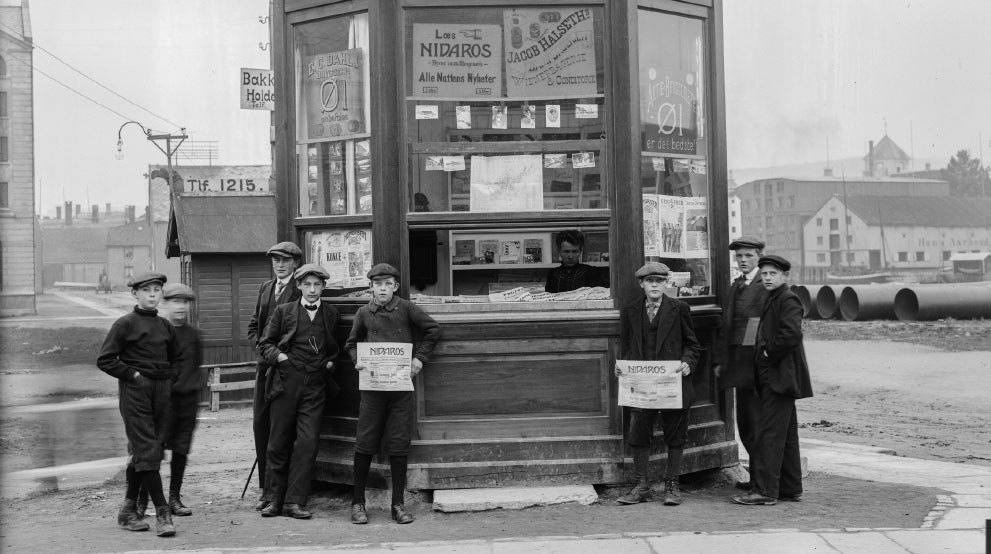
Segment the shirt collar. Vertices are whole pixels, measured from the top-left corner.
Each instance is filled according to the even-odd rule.
[[[374,301],[375,300],[370,300],[368,306],[370,311],[374,313],[383,308],[387,311],[391,312],[391,311],[395,310],[399,303],[400,297],[394,295],[388,304],[381,306]]]
[[[305,311],[306,305],[310,304],[302,297],[300,297],[299,302],[301,306]],[[318,307],[318,309],[322,302],[319,298],[316,304]]]
[[[655,302],[658,304],[659,307],[663,302],[664,300],[664,295],[662,295],[660,299]],[[649,297],[645,297],[645,300],[644,305],[646,306],[650,303],[652,302]]]
[[[759,271],[759,267],[755,267],[755,268],[745,275],[745,284],[748,286],[757,275]]]

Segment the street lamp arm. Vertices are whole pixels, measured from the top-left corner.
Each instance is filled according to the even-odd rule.
[[[121,125],[118,131],[118,151],[121,151],[123,145],[122,138],[122,131],[124,127],[130,124],[138,125],[146,136],[151,136],[151,131],[143,126],[141,123],[132,120],[126,122]]]

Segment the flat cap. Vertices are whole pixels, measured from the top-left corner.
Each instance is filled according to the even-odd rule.
[[[367,279],[374,279],[377,277],[393,276],[398,281],[400,278],[400,273],[395,267],[387,263],[379,263],[372,267],[367,274]]]
[[[783,257],[775,255],[767,255],[759,258],[758,263],[758,267],[762,267],[765,265],[771,265],[776,267],[782,271],[790,271],[791,263]]]
[[[330,277],[326,270],[324,270],[321,266],[311,263],[310,264],[306,264],[298,268],[294,273],[294,280],[299,281],[310,275],[314,275],[325,281]]]
[[[650,276],[657,276],[668,277],[670,270],[665,264],[657,262],[649,262],[636,271],[635,276],[638,280]]]
[[[167,281],[166,275],[156,272],[144,272],[129,278],[126,285],[133,289],[137,289],[149,283],[156,282],[160,285],[164,285]]]
[[[284,241],[277,244],[268,249],[266,255],[269,256],[276,255],[284,257],[292,257],[298,259],[302,257],[303,253],[299,246],[292,242],[288,241]]]
[[[169,283],[163,287],[163,299],[172,299],[181,298],[189,300],[195,300],[195,293],[190,287],[182,283]]]
[[[736,250],[740,248],[750,248],[762,250],[766,247],[765,242],[755,237],[745,235],[733,240],[729,245],[729,250]]]

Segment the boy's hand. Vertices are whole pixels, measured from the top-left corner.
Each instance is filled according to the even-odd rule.
[[[366,366],[362,364],[357,364],[357,362],[354,366],[355,370],[358,371],[364,371],[366,368]]]
[[[288,356],[284,353],[280,352],[277,357],[277,362],[280,363],[285,361],[288,360]]]
[[[334,363],[333,361],[329,361],[326,365],[326,370],[330,371],[334,369]]]
[[[411,364],[411,377],[417,376],[421,371],[423,366],[423,362],[417,358],[413,358]]]
[[[720,364],[716,364],[713,368],[714,373],[717,378],[721,378],[723,374],[723,366]]]
[[[614,373],[617,377],[622,375],[622,371],[618,363],[617,363],[614,368]]]
[[[681,362],[680,366],[679,366],[678,370],[682,375],[687,377],[691,372],[691,369],[689,365],[685,362]]]

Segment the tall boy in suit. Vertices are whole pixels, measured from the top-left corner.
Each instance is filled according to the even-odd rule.
[[[274,245],[266,252],[271,261],[276,278],[263,283],[259,291],[255,308],[248,326],[247,338],[258,356],[253,402],[253,430],[258,470],[259,486],[264,492],[267,468],[266,459],[271,424],[268,404],[265,400],[265,389],[266,375],[270,366],[261,353],[260,342],[271,314],[279,304],[297,301],[300,297],[300,291],[293,281],[293,274],[298,267],[302,256],[302,251],[296,244],[286,241]],[[255,507],[256,511],[264,509],[271,501],[263,494]]]
[[[734,256],[741,274],[732,284],[728,302],[723,311],[723,322],[715,348],[715,360],[714,371],[722,389],[735,388],[735,414],[740,440],[749,456],[751,475],[750,482],[736,482],[736,488],[750,490],[753,486],[753,474],[757,462],[756,435],[759,403],[754,391],[754,348],[752,340],[749,345],[743,344],[748,326],[761,317],[768,293],[758,277],[759,270],[757,263],[765,246],[764,242],[755,237],[743,236],[731,242],[728,248],[734,252]]]
[[[757,447],[758,461],[754,478],[755,488],[749,494],[733,496],[732,502],[745,505],[774,505],[779,500],[800,501],[802,497],[801,465],[795,400],[812,396],[811,382],[802,339],[802,324],[803,310],[800,300],[787,284],[791,264],[781,256],[769,255],[759,259],[758,263],[763,284],[768,291],[768,298],[759,324],[755,349],[755,385],[759,400],[759,416],[757,434]]]
[[[260,511],[263,517],[282,515],[299,519],[309,519],[312,515],[306,507],[318,446],[320,425],[328,387],[335,395],[339,388],[330,376],[339,348],[333,336],[339,317],[338,311],[332,306],[321,301],[320,297],[329,276],[325,270],[316,264],[307,264],[296,270],[294,277],[302,295],[300,300],[277,306],[265,328],[260,349],[269,366],[265,400],[271,402],[271,425],[267,456],[268,474],[265,481],[265,494],[271,503]]]
[[[621,350],[619,359],[660,361],[681,360],[678,369],[682,376],[682,391],[683,405],[682,409],[662,410],[632,408],[627,440],[632,449],[636,484],[632,490],[618,499],[621,504],[634,504],[648,500],[651,495],[649,472],[649,454],[656,418],[660,414],[663,431],[663,439],[667,448],[664,504],[673,506],[681,503],[679,482],[684,446],[689,438],[687,434],[690,407],[694,399],[694,388],[688,377],[699,359],[699,345],[694,330],[689,306],[680,300],[664,295],[670,270],[665,264],[653,262],[644,265],[635,274],[645,294],[621,310]],[[615,374],[620,376],[621,370],[617,364]]]

